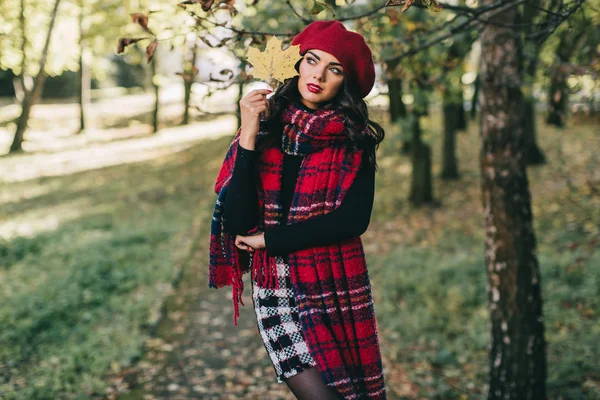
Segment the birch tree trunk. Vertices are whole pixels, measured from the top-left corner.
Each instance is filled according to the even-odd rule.
[[[45,76],[44,71],[50,43],[60,1],[61,0],[55,0],[52,12],[50,17],[50,21],[47,32],[46,39],[40,60],[39,71],[34,82],[33,87],[30,91],[25,91],[22,103],[22,111],[17,121],[17,125],[15,135],[9,151],[11,153],[22,151],[22,143],[24,138],[24,134],[27,127],[29,116],[33,105],[38,102],[41,95],[43,86],[45,81]]]
[[[526,167],[524,125],[522,108],[523,104],[520,44],[517,30],[507,27],[518,23],[518,11],[515,6],[495,16],[485,27],[481,38],[482,44],[480,93],[481,129],[482,144],[480,156],[482,203],[484,209],[485,245],[485,260],[488,277],[487,287],[489,304],[491,342],[489,348],[489,385],[488,400],[511,400],[546,400],[545,380],[547,375],[546,348],[540,288],[541,280],[538,261],[535,253],[536,239],[533,227],[530,195]],[[495,0],[484,0],[483,4],[489,4]]]

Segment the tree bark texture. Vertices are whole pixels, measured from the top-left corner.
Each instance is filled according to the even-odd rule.
[[[38,102],[41,95],[43,86],[45,81],[45,76],[44,71],[52,34],[54,27],[60,0],[55,0],[52,13],[51,12],[50,21],[47,32],[46,39],[40,60],[39,71],[34,82],[33,87],[30,91],[25,91],[22,103],[22,111],[17,121],[17,125],[15,135],[9,151],[11,153],[22,151],[22,143],[24,139],[24,134],[26,130],[31,110],[34,104]]]
[[[411,144],[412,174],[411,187],[409,201],[414,205],[421,205],[433,202],[432,175],[431,150],[429,146],[421,140],[420,120],[418,114],[415,114],[412,127],[413,137]]]
[[[485,243],[485,261],[488,275],[487,288],[489,304],[491,341],[489,348],[489,400],[545,400],[547,368],[539,266],[535,252],[536,244],[526,166],[524,133],[521,62],[521,52],[518,31],[503,26],[518,24],[518,9],[513,7],[496,16],[486,25],[481,37],[482,43],[480,109],[480,129],[482,140],[480,159],[482,198],[484,213]],[[484,0],[484,5],[489,4],[494,0]]]

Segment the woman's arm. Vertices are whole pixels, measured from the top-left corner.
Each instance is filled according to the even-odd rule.
[[[225,230],[234,235],[246,235],[248,231],[256,226],[259,218],[255,171],[256,164],[259,157],[259,152],[246,149],[238,143],[237,155],[236,160],[225,198],[225,203],[223,209],[223,218]]]
[[[274,256],[282,256],[294,251],[310,247],[326,245],[338,242],[354,237],[359,236],[365,232],[369,224],[373,205],[374,195],[375,171],[373,166],[365,163],[358,174],[340,206],[330,213],[303,221],[295,224],[278,226],[266,231],[264,235],[265,246],[269,255]]]

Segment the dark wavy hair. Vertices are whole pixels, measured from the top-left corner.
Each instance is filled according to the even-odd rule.
[[[370,163],[373,167],[377,168],[375,152],[379,144],[384,139],[385,133],[382,127],[377,123],[369,119],[367,105],[359,93],[357,85],[346,75],[343,81],[342,86],[335,97],[329,102],[323,105],[324,108],[341,110],[345,118],[346,133],[357,149],[362,149],[364,155],[363,160]],[[281,134],[283,127],[281,123],[281,115],[290,103],[298,104],[301,100],[301,96],[298,90],[298,74],[294,77],[287,79],[275,92],[269,100],[270,106],[270,113],[268,119],[261,122],[261,128],[268,132],[256,146],[260,150],[269,147],[281,141]],[[370,130],[372,136],[365,132],[365,125]],[[296,70],[299,69],[300,60],[296,65]]]

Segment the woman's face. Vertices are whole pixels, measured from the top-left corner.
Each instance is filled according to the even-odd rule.
[[[298,89],[300,93],[302,103],[308,107],[314,109],[320,108],[320,104],[327,102],[333,99],[341,88],[344,78],[344,70],[339,61],[332,54],[316,49],[310,49],[305,54],[299,66],[299,72]]]

